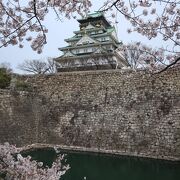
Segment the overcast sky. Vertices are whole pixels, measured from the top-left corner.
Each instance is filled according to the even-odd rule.
[[[61,55],[61,52],[57,48],[62,47],[68,45],[64,41],[64,39],[68,38],[73,36],[73,31],[78,30],[79,26],[78,27],[78,22],[74,19],[72,19],[68,20],[64,18],[62,22],[56,20],[56,18],[54,14],[53,13],[49,13],[44,24],[48,29],[49,31],[47,35],[47,43],[43,50],[43,53],[41,54],[40,55],[33,51],[27,42],[24,42],[24,48],[22,49],[18,48],[18,46],[12,46],[10,45],[7,47],[0,48],[0,63],[5,62],[9,62],[14,71],[15,72],[22,73],[17,69],[17,65],[23,62],[24,60],[29,59],[44,59],[48,57],[57,57]],[[162,45],[162,41],[158,41],[157,39],[150,41],[138,34],[137,33],[127,34],[127,28],[130,27],[126,20],[122,17],[121,19],[121,16],[118,20],[117,30],[118,32],[118,38],[125,43],[135,41],[140,41],[146,44],[150,44],[152,46],[157,47],[157,46],[161,47]],[[91,12],[97,11],[102,5],[105,0],[92,0],[93,7],[92,5]]]

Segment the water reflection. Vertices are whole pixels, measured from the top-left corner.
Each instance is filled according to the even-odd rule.
[[[66,157],[68,165],[69,163],[71,168],[62,178],[62,180],[83,180],[85,176],[87,180],[180,180],[180,162],[171,162],[167,161],[153,160],[138,158],[123,157],[99,155],[92,154],[76,153],[66,153],[67,155]],[[56,157],[55,151],[39,150],[30,154],[35,158],[39,160],[45,162],[46,165],[50,165]]]

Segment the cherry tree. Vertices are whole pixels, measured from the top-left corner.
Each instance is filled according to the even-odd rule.
[[[23,157],[20,153],[21,149],[15,147],[15,146],[8,144],[10,143],[5,143],[4,145],[0,145],[0,178],[5,176],[5,179],[14,180],[22,180],[26,179],[31,180],[37,180],[41,179],[46,180],[59,180],[64,173],[69,169],[69,165],[63,166],[62,163],[61,163],[64,157],[60,155],[52,165],[52,167],[43,167],[43,163],[32,160],[30,156],[26,157]]]
[[[130,67],[135,70],[138,69],[147,69],[151,71],[158,71],[167,67],[167,62],[172,61],[174,60],[175,56],[175,55],[170,53],[170,54],[163,50],[165,49],[161,48],[153,48],[144,44],[143,44],[140,42],[133,42],[131,43],[130,43],[120,46],[119,50],[121,51],[124,57],[127,61],[128,62]]]
[[[166,60],[166,66],[164,70],[176,64],[180,61],[180,1],[174,0],[131,0],[127,1],[123,0],[107,0],[102,7],[100,11],[112,11],[111,15],[114,19],[116,16],[115,12],[116,12],[125,18],[131,24],[131,28],[127,29],[128,33],[136,32],[141,34],[141,35],[146,37],[150,40],[158,37],[162,37],[162,41],[167,41],[174,45],[170,48],[164,48],[164,51],[174,54],[174,56],[167,54],[168,64]],[[162,53],[162,49],[159,52],[160,55]],[[153,64],[153,59],[151,55],[152,62]],[[136,44],[134,48],[136,50]]]
[[[46,35],[48,30],[43,23],[46,16],[50,10],[54,11],[58,19],[61,19],[62,15],[68,18],[74,16],[75,12],[82,16],[87,12],[91,4],[89,0],[30,0],[26,1],[16,0],[0,0],[0,48],[8,46],[9,44],[13,45],[17,45],[21,48],[23,48],[23,44],[21,42],[25,40],[31,42],[31,48],[41,54],[43,46],[47,43]]]

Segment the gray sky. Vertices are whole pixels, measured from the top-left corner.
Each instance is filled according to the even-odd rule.
[[[68,45],[64,41],[64,39],[68,38],[73,36],[73,31],[78,30],[79,26],[78,27],[78,23],[75,19],[71,19],[69,20],[64,18],[62,22],[56,20],[56,18],[54,14],[53,13],[49,13],[44,23],[44,24],[48,29],[49,30],[47,36],[47,43],[43,50],[43,53],[39,55],[31,49],[31,48],[29,44],[30,43],[24,42],[24,48],[21,49],[17,46],[13,46],[9,45],[8,47],[4,47],[0,49],[0,63],[5,62],[9,62],[15,73],[16,72],[21,73],[21,71],[17,69],[17,65],[23,62],[24,60],[29,59],[44,59],[48,57],[57,57],[61,55],[61,52],[57,48],[62,47]],[[138,34],[137,33],[127,34],[127,28],[131,26],[128,23],[123,17],[119,17],[118,20],[117,30],[118,32],[118,38],[125,43],[133,41],[140,41],[146,44],[150,44],[152,46],[157,47],[161,47],[162,45],[162,39],[161,41],[156,39],[150,41]],[[99,9],[102,5],[105,0],[92,0],[93,5],[91,9],[91,13]]]

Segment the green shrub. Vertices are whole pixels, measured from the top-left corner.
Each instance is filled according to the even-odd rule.
[[[23,81],[17,81],[15,86],[17,90],[24,91],[30,91],[31,89],[30,85],[27,83]]]
[[[11,77],[9,73],[8,74],[5,68],[0,68],[0,87],[1,89],[5,89],[5,88],[9,87],[11,81]]]

